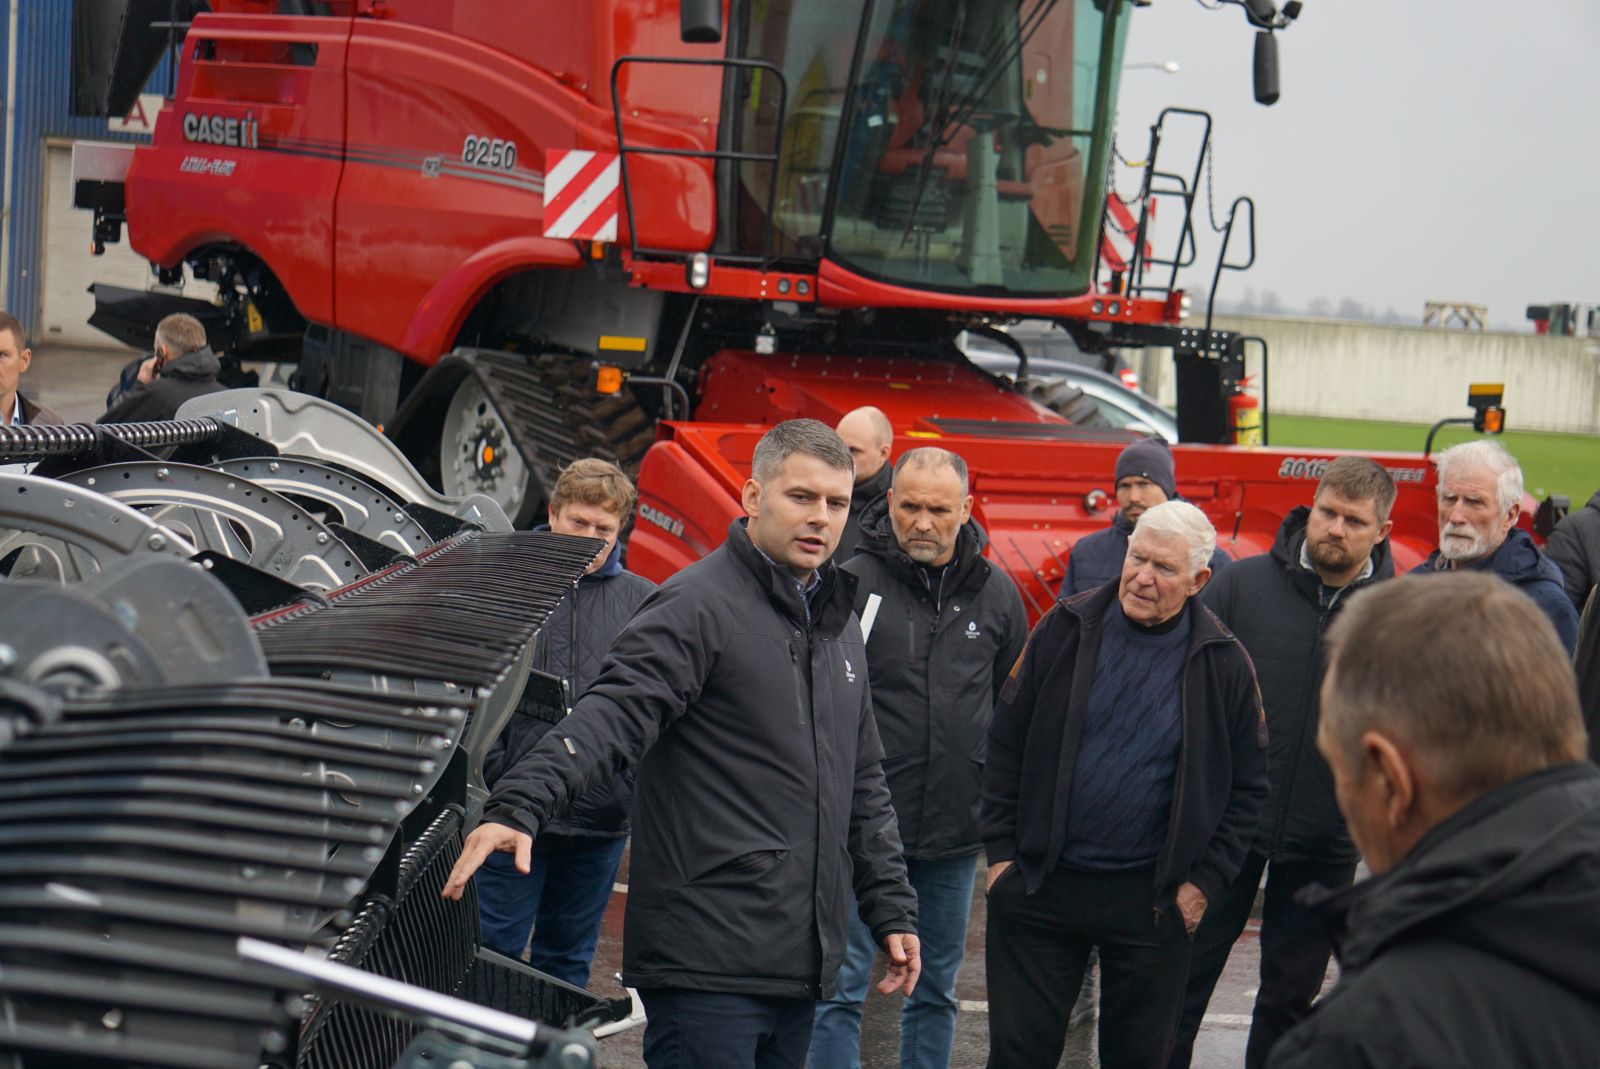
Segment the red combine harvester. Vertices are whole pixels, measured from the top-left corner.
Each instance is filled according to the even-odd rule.
[[[97,243],[127,238],[169,288],[191,273],[220,287],[218,303],[97,285],[94,324],[130,344],[146,345],[161,314],[188,309],[206,321],[215,345],[240,360],[296,361],[295,387],[332,398],[381,425],[445,493],[488,492],[524,523],[536,517],[559,465],[579,455],[606,455],[638,468],[642,515],[630,542],[631,566],[659,580],[720,543],[763,427],[797,415],[833,423],[854,406],[875,403],[893,420],[897,451],[934,441],[961,452],[972,469],[977,516],[1035,614],[1048,607],[1073,541],[1109,522],[1111,470],[1127,433],[1073,423],[1032,398],[1021,347],[1016,382],[977,370],[954,342],[1025,316],[1060,322],[1084,350],[1169,345],[1178,373],[1179,490],[1206,511],[1235,556],[1267,549],[1285,511],[1306,501],[1329,454],[1234,446],[1247,341],[1221,331],[1183,326],[1178,267],[1194,260],[1193,207],[1200,175],[1162,170],[1155,157],[1169,122],[1210,123],[1200,113],[1166,112],[1153,131],[1129,259],[1099,280],[1117,89],[1129,19],[1141,4],[1124,0],[680,0],[522,0],[211,0],[78,0],[98,11],[115,43],[103,68],[80,67],[81,89],[116,114],[132,100],[167,46],[178,48],[174,85],[149,146],[83,154],[77,203],[95,209]],[[1411,566],[1435,541],[1432,469],[1419,456],[1388,458],[1401,486],[1395,538],[1399,566]],[[1257,99],[1277,98],[1275,38],[1300,4],[1239,3],[1256,31]],[[1173,254],[1155,256],[1149,206],[1162,196],[1180,202]],[[1228,217],[1252,234],[1253,207],[1241,197]]]

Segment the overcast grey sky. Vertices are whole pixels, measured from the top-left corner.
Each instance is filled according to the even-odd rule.
[[[1225,278],[1220,299],[1237,301],[1247,288],[1273,291],[1290,308],[1349,297],[1380,310],[1391,306],[1418,322],[1426,299],[1449,299],[1487,305],[1492,325],[1526,330],[1525,305],[1555,301],[1600,302],[1600,213],[1593,190],[1600,185],[1600,135],[1593,116],[1600,101],[1600,5],[1584,0],[1307,0],[1302,15],[1280,38],[1282,99],[1270,108],[1254,104],[1251,89],[1252,30],[1237,5],[1209,11],[1195,0],[1158,0],[1134,14],[1124,63],[1178,61],[1178,74],[1144,69],[1124,71],[1118,136],[1124,157],[1142,160],[1150,123],[1166,104],[1208,109],[1216,117],[1216,187],[1219,215],[1237,193],[1252,194],[1259,208],[1258,259],[1252,272]],[[1209,284],[1209,272],[1190,272],[1187,289],[1200,296]],[[1134,174],[1123,170],[1118,187],[1133,190]]]

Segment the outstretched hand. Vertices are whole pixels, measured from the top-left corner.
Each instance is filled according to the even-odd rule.
[[[516,870],[526,876],[531,870],[532,836],[515,828],[486,821],[473,830],[465,840],[460,856],[449,874],[442,892],[444,899],[459,900],[469,880],[492,852],[514,853]]]
[[[889,961],[884,979],[876,986],[880,993],[889,994],[901,989],[907,997],[912,994],[919,978],[921,969],[919,938],[913,933],[891,933],[885,939],[885,948]]]

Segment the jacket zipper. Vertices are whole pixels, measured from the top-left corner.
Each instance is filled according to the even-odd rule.
[[[1191,665],[1198,653],[1210,645],[1223,643],[1228,640],[1221,638],[1210,638],[1196,645],[1186,656],[1180,681],[1180,695],[1181,717],[1183,730],[1178,771],[1175,784],[1167,838],[1158,867],[1156,892],[1162,891],[1162,883],[1170,879],[1170,869],[1178,827],[1178,816],[1182,811],[1186,782],[1190,716],[1188,701],[1188,678]],[[1159,926],[1163,911],[1158,903],[1154,908],[1155,922]]]

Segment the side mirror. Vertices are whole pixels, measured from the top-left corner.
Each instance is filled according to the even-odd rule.
[[[722,0],[680,0],[680,38],[685,43],[717,43],[723,40],[722,9]]]
[[[1261,105],[1271,105],[1278,101],[1280,93],[1277,38],[1269,31],[1261,31],[1256,34],[1254,50],[1254,98]]]

